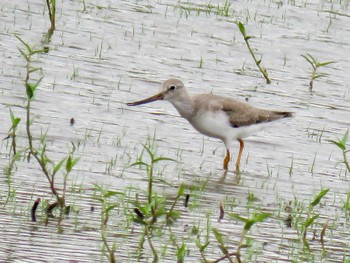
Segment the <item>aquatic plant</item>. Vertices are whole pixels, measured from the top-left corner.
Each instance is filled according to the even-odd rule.
[[[12,176],[13,170],[15,167],[16,162],[20,159],[22,153],[21,151],[17,152],[17,144],[16,139],[18,126],[21,120],[21,118],[17,117],[16,118],[12,111],[10,108],[10,116],[12,124],[8,132],[8,135],[2,140],[10,140],[9,160],[9,164],[5,167],[5,171],[7,186],[7,197],[4,206],[9,202],[9,200],[15,196],[16,190],[12,188]]]
[[[237,246],[236,255],[238,259],[240,256],[241,247],[242,248],[247,246],[243,243],[244,241],[247,237],[246,237],[252,226],[258,223],[263,221],[271,216],[271,213],[254,213],[252,217],[250,218],[246,218],[234,213],[229,213],[229,216],[245,223],[241,236],[238,247]]]
[[[133,218],[134,222],[144,226],[143,236],[138,247],[142,247],[146,237],[153,256],[153,262],[157,262],[159,257],[155,247],[152,242],[153,230],[162,226],[161,218],[165,217],[165,225],[172,225],[180,215],[180,213],[174,210],[175,206],[178,202],[180,197],[184,195],[184,186],[182,183],[179,187],[178,192],[169,210],[167,209],[166,200],[165,198],[159,196],[153,189],[155,166],[158,162],[165,161],[176,161],[173,159],[156,155],[156,151],[152,151],[151,145],[145,145],[144,143],[143,147],[148,156],[149,161],[144,161],[142,152],[137,161],[129,166],[138,166],[145,167],[148,178],[147,203],[145,204],[139,201],[135,202],[135,206],[134,211],[136,216]]]
[[[116,261],[116,253],[117,247],[116,242],[113,241],[111,245],[107,238],[108,233],[107,228],[110,215],[110,212],[114,209],[120,206],[119,202],[114,202],[110,200],[111,197],[118,196],[125,197],[125,193],[118,191],[111,191],[106,189],[102,186],[95,184],[95,189],[99,194],[94,198],[101,203],[101,237],[103,244],[102,250],[103,254],[107,257],[110,263],[114,263],[118,261]]]
[[[342,209],[345,213],[346,222],[348,223],[350,219],[350,190],[347,194],[346,200],[342,200],[342,207],[341,207]]]
[[[233,256],[238,263],[242,262],[241,257],[241,249],[248,246],[247,244],[244,244],[244,240],[247,239],[247,235],[253,225],[263,221],[272,215],[269,213],[254,213],[251,218],[246,218],[234,213],[228,213],[229,217],[243,222],[245,223],[241,235],[236,251],[232,252],[228,251],[231,245],[228,245],[223,236],[217,228],[213,228],[211,229],[213,233],[219,248],[224,255],[218,259],[214,260],[208,260],[205,254],[205,250],[206,250],[210,243],[209,238],[209,233],[207,233],[206,242],[202,244],[199,237],[197,238],[195,243],[199,250],[203,261],[208,263],[211,262],[219,262],[223,260],[227,260],[230,262],[234,262],[232,258]],[[207,231],[210,229],[210,225],[211,224],[207,223]],[[220,210],[220,216],[223,216],[223,211]],[[221,210],[223,205],[220,205]]]
[[[243,37],[247,47],[255,63],[260,71],[263,75],[266,80],[267,84],[271,84],[271,80],[268,75],[266,68],[265,68],[261,65],[262,57],[259,59],[257,59],[255,54],[249,43],[249,39],[253,38],[253,36],[250,36],[246,34],[246,30],[244,25],[240,22],[236,22],[237,25]]]
[[[12,124],[8,132],[8,136],[5,138],[3,139],[6,140],[11,139],[11,145],[9,154],[10,156],[12,151],[15,156],[17,152],[16,147],[16,134],[18,126],[21,120],[21,118],[17,117],[15,117],[11,109],[10,110],[10,116]]]
[[[322,189],[315,197],[312,202],[310,202],[306,219],[302,223],[302,237],[304,245],[308,246],[308,243],[306,237],[309,227],[313,225],[315,221],[319,216],[319,214],[313,212],[314,207],[318,205],[324,196],[328,193],[329,189],[329,188],[326,189]],[[325,231],[325,227],[322,231],[323,234],[321,234],[321,240],[323,240],[323,238]]]
[[[47,8],[48,6],[49,17],[51,25],[48,31],[48,34],[49,38],[51,37],[55,29],[56,11],[56,0],[46,0]]]
[[[342,163],[344,163],[346,167],[348,172],[350,173],[350,165],[347,159],[347,153],[350,151],[346,146],[349,134],[349,130],[348,128],[344,135],[342,139],[338,139],[338,141],[330,140],[330,142],[334,144],[340,148],[342,152],[343,156],[343,160]]]
[[[26,156],[29,161],[32,155],[39,165],[40,169],[48,180],[50,189],[52,193],[56,198],[56,202],[50,205],[47,209],[47,214],[50,216],[53,209],[57,206],[61,207],[59,219],[60,221],[62,219],[63,211],[69,212],[69,208],[66,204],[65,199],[67,188],[67,179],[73,168],[78,162],[79,158],[74,157],[74,153],[76,149],[74,144],[72,142],[72,149],[68,155],[56,163],[49,158],[47,154],[47,150],[46,133],[42,134],[41,135],[37,146],[34,145],[34,139],[31,132],[31,126],[33,122],[31,112],[31,104],[33,101],[38,86],[43,78],[42,69],[33,67],[32,62],[33,55],[42,53],[46,53],[46,49],[35,49],[23,40],[17,35],[14,36],[25,46],[25,50],[18,48],[21,54],[26,61],[26,71],[24,83],[26,94],[25,108],[26,112],[25,126],[26,130],[26,134],[28,141],[28,146],[21,151],[20,150],[21,155]],[[62,192],[60,195],[58,192],[55,185],[55,176],[61,169],[65,163],[65,169],[63,172],[63,183]],[[11,112],[12,127],[10,129],[12,135],[10,137],[14,140],[15,136],[15,132],[20,119],[15,117]],[[39,79],[35,81],[32,80],[31,75],[34,72],[41,72]],[[15,152],[14,144],[12,142],[12,148]]]
[[[149,205],[152,201],[152,191],[153,181],[153,177],[155,166],[158,162],[165,161],[176,161],[176,160],[169,158],[160,156],[158,158],[148,145],[143,145],[145,151],[147,152],[150,159],[150,163],[145,162],[142,158],[142,155],[140,156],[138,161],[130,165],[131,166],[144,166],[146,170],[146,172],[148,176],[148,190],[147,195]]]
[[[320,62],[310,54],[308,53],[305,54],[307,55],[301,55],[312,67],[309,85],[309,91],[312,92],[313,88],[313,82],[314,80],[325,76],[329,74],[325,73],[318,73],[318,69],[325,66],[336,62],[334,61]]]

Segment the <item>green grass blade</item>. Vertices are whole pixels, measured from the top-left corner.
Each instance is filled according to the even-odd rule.
[[[318,74],[317,74],[313,76],[312,77],[313,80],[318,78],[323,77],[329,74],[325,73],[320,73]]]
[[[21,54],[26,60],[28,63],[30,61],[29,56],[27,54],[26,55],[22,49],[18,48],[18,49]]]
[[[341,142],[344,146],[344,151],[346,148],[346,146],[349,134],[349,130],[348,128],[342,139],[341,138]]]
[[[254,215],[255,216],[251,219],[256,223],[260,222],[271,216],[271,213],[261,213]]]
[[[26,83],[26,91],[27,97],[30,101],[33,97],[36,89],[36,85],[32,83]]]
[[[317,214],[313,216],[314,217],[308,218],[305,222],[305,228],[308,228],[311,224],[312,226],[313,222],[320,216]]]
[[[143,165],[147,167],[150,167],[150,165],[142,161],[138,161],[138,162],[133,163],[129,165],[130,167],[134,166]]]
[[[301,55],[303,58],[307,60],[312,67],[314,71],[316,70],[316,66],[312,59],[311,60],[308,56],[304,55]]]
[[[143,144],[142,144],[145,150],[146,150],[150,157],[153,163],[154,157],[154,155],[149,148],[149,147]]]
[[[322,189],[320,192],[314,199],[311,203],[311,204],[313,207],[319,204],[319,203],[323,197],[327,194],[330,189],[328,188],[326,189]]]
[[[345,150],[346,148],[344,144],[340,141],[338,142],[339,141],[330,140],[328,141],[338,146],[341,150]]]
[[[248,220],[248,223],[247,221],[244,227],[244,230],[249,231],[252,226],[257,223],[262,221],[271,216],[271,214],[269,213],[261,213],[254,215],[252,219]]]
[[[323,62],[317,63],[317,67],[320,67],[328,65],[334,63],[336,63],[336,61],[329,61],[327,62]]]
[[[165,157],[157,157],[159,158],[155,158],[153,161],[153,163],[156,163],[160,161],[169,161],[178,162],[174,159]]]
[[[237,23],[239,24],[237,24],[240,31],[243,36],[245,36],[246,33],[244,25],[240,22]]]
[[[225,245],[224,244],[224,243],[221,233],[215,228],[212,229],[212,230],[216,239],[221,246]]]
[[[108,206],[105,210],[105,213],[108,214],[110,210],[115,209],[113,208],[119,207],[119,204],[116,204]]]
[[[234,218],[238,220],[246,223],[249,222],[249,219],[242,217],[237,214],[233,213],[228,213],[229,216]]]
[[[32,48],[23,40],[16,34],[14,34],[17,39],[25,46],[28,52],[28,53],[32,53]]]
[[[60,169],[66,159],[67,158],[63,158],[58,164],[54,166],[53,173],[54,174],[56,174]]]
[[[12,125],[11,129],[15,130],[19,123],[21,119],[14,116],[14,115],[11,109],[10,110],[10,116],[12,124]]]
[[[307,56],[311,59],[313,64],[316,66],[318,63],[318,62],[311,54],[307,53]]]

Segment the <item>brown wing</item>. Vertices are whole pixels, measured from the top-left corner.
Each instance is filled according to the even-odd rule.
[[[194,111],[194,115],[206,110],[213,111],[224,111],[228,115],[230,123],[234,127],[248,126],[254,124],[273,121],[279,119],[292,116],[292,113],[288,112],[283,112],[271,111],[257,108],[250,105],[248,103],[211,94],[198,94],[193,97],[195,107]]]
[[[283,118],[292,116],[291,112],[283,112],[273,111],[262,109],[256,108],[244,102],[227,99],[223,103],[222,110],[229,116],[229,120],[232,126],[235,127],[247,126],[260,123],[268,122],[276,120]]]

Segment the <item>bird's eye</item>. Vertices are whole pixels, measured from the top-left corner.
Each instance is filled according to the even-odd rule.
[[[176,88],[177,87],[173,85],[169,87],[170,92],[171,91],[174,91]]]

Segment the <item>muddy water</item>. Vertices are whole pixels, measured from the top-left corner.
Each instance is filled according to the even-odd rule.
[[[243,251],[245,262],[297,261],[314,262],[340,262],[350,255],[349,224],[343,207],[349,188],[349,177],[343,164],[341,151],[328,141],[341,138],[350,126],[349,11],[348,1],[232,1],[226,17],[223,2],[130,1],[58,1],[57,6],[57,28],[49,45],[50,53],[36,55],[34,65],[42,69],[43,78],[32,105],[33,122],[32,131],[34,139],[46,132],[50,159],[59,160],[67,155],[72,141],[77,147],[76,155],[81,158],[69,179],[67,202],[74,206],[71,215],[63,221],[63,233],[58,233],[55,219],[45,226],[44,205],[39,206],[37,223],[30,223],[30,208],[37,196],[47,202],[53,200],[46,182],[35,161],[19,160],[11,177],[11,189],[16,192],[5,206],[8,193],[8,182],[4,172],[1,176],[0,187],[1,221],[0,259],[4,262],[85,262],[107,261],[101,252],[100,219],[101,205],[94,197],[94,184],[102,184],[108,189],[127,193],[128,199],[134,199],[136,194],[142,195],[147,187],[147,177],[144,170],[130,166],[142,152],[142,144],[151,139],[156,146],[158,155],[169,157],[178,161],[160,163],[157,167],[155,190],[172,201],[180,184],[185,183],[190,197],[190,208],[178,207],[182,215],[171,231],[179,245],[183,240],[188,250],[185,262],[198,262],[201,256],[189,229],[196,224],[201,227],[203,241],[207,221],[223,233],[234,253],[244,225],[226,217],[217,223],[220,202],[224,202],[227,211],[249,217],[256,211],[272,212],[271,218],[253,228],[250,234],[253,246]],[[231,171],[224,177],[221,167],[225,151],[222,142],[199,135],[166,101],[128,109],[125,104],[157,93],[161,82],[170,77],[181,78],[192,93],[211,92],[247,101],[256,106],[296,112],[295,117],[275,124],[265,131],[247,139],[242,164],[242,174],[240,179]],[[27,146],[24,108],[25,94],[23,83],[25,76],[25,61],[16,47],[24,48],[14,36],[15,32],[31,45],[40,48],[49,24],[44,1],[14,1],[0,2],[0,42],[1,76],[0,97],[1,139],[5,138],[10,127],[9,108],[22,119],[17,138],[18,148]],[[130,202],[116,199],[123,204],[110,221],[109,242],[116,242],[118,261],[137,261],[137,248],[142,228],[130,222],[133,206]],[[310,250],[303,248],[297,228],[288,228],[283,221],[288,215],[284,208],[290,201],[295,212],[305,219],[309,202],[323,188],[331,189],[315,211],[321,215],[308,235]],[[268,86],[254,65],[234,20],[244,21],[248,34],[255,36],[250,42],[270,74],[273,82]],[[314,81],[314,93],[307,92],[311,67],[300,54],[310,54],[320,61],[337,61],[319,71],[329,75]],[[163,262],[176,262],[175,247],[168,231],[161,237],[154,236],[154,242]],[[219,259],[222,255],[211,232],[211,244],[205,252],[209,259]],[[8,141],[1,141],[1,171],[10,163]],[[152,261],[151,252],[146,243],[140,261]],[[323,248],[319,240],[322,227],[328,222]],[[232,170],[238,145],[233,143]],[[68,123],[72,117],[76,120],[73,126]],[[253,200],[250,204],[247,198],[253,195]]]

